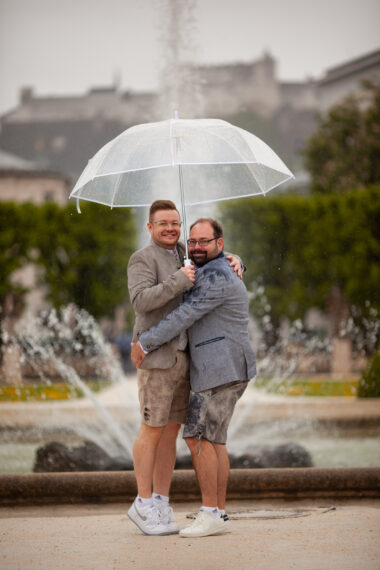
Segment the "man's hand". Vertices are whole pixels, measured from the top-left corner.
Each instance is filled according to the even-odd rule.
[[[144,359],[146,355],[142,349],[140,344],[139,342],[135,343],[131,343],[132,348],[131,353],[131,359],[137,368],[140,368],[141,364]]]
[[[242,266],[240,260],[235,257],[236,256],[229,255],[225,257],[231,262],[230,265],[237,274],[240,279],[242,279]]]
[[[183,271],[188,278],[194,283],[195,281],[195,270],[193,264],[182,267],[181,266],[181,271]]]

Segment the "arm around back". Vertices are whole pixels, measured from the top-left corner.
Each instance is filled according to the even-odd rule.
[[[159,323],[140,335],[140,341],[141,345],[146,352],[150,352],[156,349],[176,336],[182,331],[188,329],[192,324],[212,311],[223,303],[229,290],[231,277],[226,279],[229,271],[213,271],[210,263],[210,268],[198,271],[196,284],[182,304],[168,315]]]

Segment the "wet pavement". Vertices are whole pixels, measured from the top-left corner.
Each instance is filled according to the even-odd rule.
[[[75,568],[79,570],[114,570],[130,568],[161,570],[246,569],[267,570],[378,570],[380,566],[380,500],[358,499],[335,501],[319,499],[290,501],[271,500],[251,501],[229,501],[227,509],[238,520],[232,520],[232,533],[212,537],[188,539],[177,536],[151,537],[143,535],[126,516],[127,504],[41,506],[0,508],[0,569],[5,570],[63,570]],[[197,511],[199,503],[174,503],[177,522],[181,528],[190,522],[186,515]]]

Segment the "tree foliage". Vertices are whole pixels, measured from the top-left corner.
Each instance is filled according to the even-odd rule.
[[[273,197],[257,197],[226,202],[220,207],[228,250],[239,252],[248,268],[245,280],[249,289],[252,282],[260,280],[264,284],[274,324],[282,317],[293,319],[302,318],[309,307],[326,308],[327,295],[334,285],[338,285],[349,303],[364,309],[370,301],[371,306],[380,309],[380,188],[374,187],[340,195],[302,197],[293,195]]]
[[[25,290],[15,279],[15,272],[23,267],[30,260],[30,256],[35,243],[35,236],[36,230],[35,225],[36,207],[31,204],[26,204],[19,206],[11,202],[4,202],[0,204],[0,225],[1,229],[0,236],[0,306],[4,306],[6,296],[10,294],[18,295]]]
[[[380,183],[380,84],[374,84],[367,82],[365,92],[359,96],[350,96],[341,103],[332,107],[326,117],[321,117],[319,127],[309,140],[305,149],[305,161],[312,178],[311,191],[318,193],[342,193],[357,187],[363,187]]]
[[[112,314],[115,307],[127,298],[127,285],[126,268],[129,257],[135,248],[135,233],[132,212],[128,209],[117,209],[111,210],[95,204],[85,204],[82,215],[78,215],[73,205],[62,207],[51,203],[40,206],[27,204],[0,203],[0,221],[2,222],[0,262],[1,277],[0,301],[3,302],[6,294],[17,289],[12,283],[13,272],[30,261],[41,267],[41,284],[45,286],[46,297],[55,307],[72,302],[85,309],[96,317]]]
[[[366,370],[362,374],[358,387],[358,397],[365,398],[380,398],[380,350],[378,350],[373,356],[368,365]]]

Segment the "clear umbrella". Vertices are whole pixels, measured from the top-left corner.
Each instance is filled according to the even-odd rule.
[[[133,126],[102,147],[88,163],[69,197],[77,199],[78,208],[81,199],[115,207],[138,206],[148,206],[156,199],[169,199],[181,205],[186,244],[186,206],[266,193],[294,176],[273,150],[256,136],[223,120],[213,119],[176,119]]]

